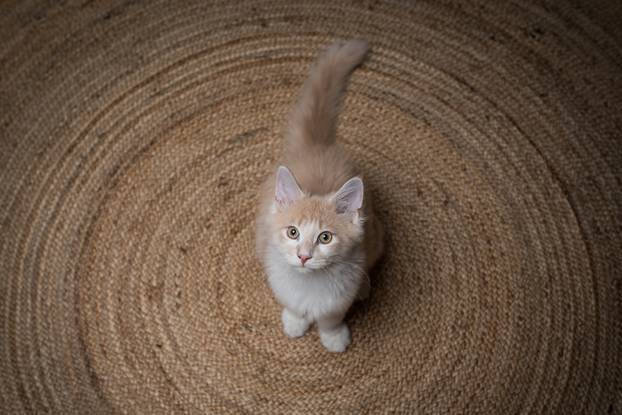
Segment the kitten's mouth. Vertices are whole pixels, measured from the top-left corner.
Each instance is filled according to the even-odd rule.
[[[316,271],[326,268],[330,265],[323,261],[319,261],[319,262],[315,260],[311,261],[307,261],[303,264],[299,261],[288,261],[291,266],[299,271],[305,272]]]
[[[327,267],[327,264],[323,264],[325,265],[315,263],[311,264],[308,263],[303,265],[299,263],[298,262],[297,267],[298,269],[304,271],[315,271],[323,269]]]
[[[316,269],[315,266],[312,265],[307,262],[306,264],[301,264],[299,261],[296,265],[295,263],[295,268],[296,268],[301,271],[311,271]]]

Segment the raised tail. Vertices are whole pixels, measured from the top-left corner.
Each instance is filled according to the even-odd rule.
[[[367,42],[362,40],[351,40],[344,43],[336,43],[330,46],[311,69],[310,74],[303,87],[297,103],[290,116],[287,140],[289,145],[295,148],[305,147],[311,145],[329,145],[335,142],[335,130],[337,114],[341,95],[352,70],[362,62],[369,48]]]

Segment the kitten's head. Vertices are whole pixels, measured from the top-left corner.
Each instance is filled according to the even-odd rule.
[[[306,270],[320,269],[344,261],[351,249],[361,241],[363,233],[363,218],[360,211],[363,201],[363,181],[358,177],[351,178],[335,193],[324,196],[308,196],[301,190],[290,170],[281,165],[277,170],[275,196],[271,214],[273,215],[271,236],[280,253],[290,265]]]

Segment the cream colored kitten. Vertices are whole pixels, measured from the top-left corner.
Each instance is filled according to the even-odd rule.
[[[276,298],[283,307],[282,320],[284,331],[290,337],[301,337],[313,322],[317,323],[322,344],[331,352],[343,352],[351,341],[349,329],[342,320],[355,299],[365,298],[369,291],[369,281],[366,273],[378,259],[382,251],[382,228],[372,214],[370,195],[364,191],[363,182],[355,167],[342,148],[335,143],[335,125],[339,100],[350,73],[363,59],[368,49],[367,43],[358,39],[332,45],[317,62],[303,88],[298,102],[291,114],[284,155],[280,165],[264,185],[258,217],[256,238],[258,255],[268,275],[268,280]]]

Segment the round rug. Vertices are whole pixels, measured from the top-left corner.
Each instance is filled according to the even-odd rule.
[[[247,413],[588,414],[622,413],[622,115],[621,7],[619,2],[436,2],[332,1],[292,3],[288,1],[180,2],[110,1],[29,2],[13,0],[0,7],[0,413]],[[368,59],[353,75],[342,108],[337,137],[362,167],[387,231],[386,255],[372,275],[372,296],[348,314],[354,344],[338,356],[323,350],[315,330],[295,341],[282,334],[279,312],[253,250],[255,192],[278,156],[286,117],[311,62],[331,41],[354,37],[368,39],[372,49]]]

